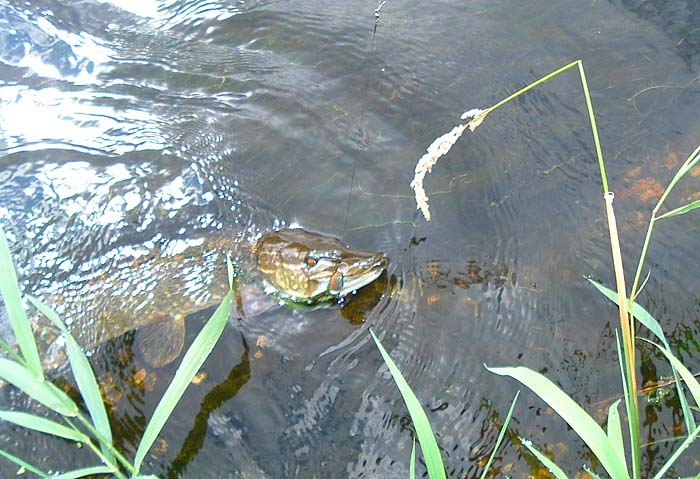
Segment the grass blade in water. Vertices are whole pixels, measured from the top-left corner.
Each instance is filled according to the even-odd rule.
[[[412,448],[410,461],[409,478],[411,479],[415,479],[415,473],[416,451],[416,446],[415,439],[414,437],[412,444]]]
[[[521,442],[557,479],[568,479],[568,477],[565,473],[559,466],[546,456],[543,454],[532,445],[531,441],[523,439]]]
[[[656,346],[666,357],[672,365],[678,372],[684,380],[697,406],[700,406],[700,384],[697,380],[681,361],[676,358],[671,351],[657,344],[650,341],[646,341]]]
[[[689,212],[695,209],[700,208],[700,200],[697,200],[690,203],[670,211],[658,217],[657,220],[667,218],[684,214]]]
[[[623,395],[625,403],[625,407],[628,420],[626,421],[630,437],[632,436],[632,429],[636,426],[628,419],[632,417],[631,404],[629,393],[628,383],[625,378],[625,368],[623,354],[623,349],[617,329],[615,330],[616,348],[618,359],[618,364],[620,371],[621,384],[623,391]]]
[[[12,411],[0,411],[0,419],[10,422],[23,427],[59,437],[78,442],[84,442],[89,438],[80,432],[76,431],[54,421],[28,413]]]
[[[445,471],[438,446],[428,419],[424,411],[417,398],[393,361],[371,329],[370,333],[382,356],[403,398],[412,420],[426,464],[430,479],[445,479]]]
[[[38,379],[27,368],[20,364],[4,358],[0,358],[0,377],[20,389],[33,399],[38,402],[55,411],[62,415],[72,417],[76,415],[78,410],[77,405],[62,391],[49,382]]]
[[[76,479],[84,477],[91,475],[104,474],[111,474],[114,472],[111,468],[104,466],[95,466],[93,467],[85,468],[64,473],[53,476],[51,476],[51,479]]]
[[[183,358],[171,383],[158,404],[147,426],[137,450],[134,462],[134,476],[137,476],[144,458],[149,450],[194,376],[198,371],[218,340],[230,316],[233,293],[230,291],[197,336]]]
[[[584,441],[599,460],[610,476],[614,479],[630,479],[622,459],[617,454],[607,435],[591,416],[587,413],[572,399],[549,379],[542,375],[525,367],[504,367],[490,368],[486,368],[495,374],[512,377],[528,387],[568,423],[580,438]]]
[[[689,435],[681,444],[671,457],[664,464],[654,477],[653,479],[660,479],[664,478],[668,470],[675,462],[680,456],[695,440],[700,432],[700,426],[699,426],[689,434]]]
[[[0,450],[0,455],[13,462],[23,468],[33,473],[42,478],[48,478],[52,477],[35,467],[23,460],[1,449]],[[16,476],[18,476],[22,473],[18,472]]]
[[[670,352],[670,346],[667,341],[660,325],[656,319],[644,308],[635,302],[632,309],[633,316],[659,339]],[[678,372],[672,364],[672,371],[676,384],[679,399],[683,413],[683,417],[688,431],[694,430],[696,426],[694,418],[690,410],[678,376]],[[595,288],[615,304],[618,304],[618,297],[617,293],[592,279],[586,278]]]
[[[28,318],[21,302],[21,295],[18,285],[15,270],[4,230],[0,226],[0,289],[7,311],[9,320],[28,369],[34,377],[43,379],[43,372],[37,348]]]
[[[583,470],[588,474],[594,479],[604,479],[597,474],[586,464],[583,465]]]
[[[17,362],[21,363],[25,363],[24,359],[8,344],[0,338],[0,348],[1,348]]]
[[[63,322],[54,311],[45,304],[34,297],[28,296],[33,305],[52,322],[55,326],[61,330],[65,339],[69,362],[79,390],[92,419],[93,424],[99,435],[102,451],[109,460],[113,462],[113,456],[109,448],[112,443],[112,433],[107,414],[95,375],[83,350],[69,332]]]
[[[520,391],[517,391],[510,408],[506,418],[500,430],[499,435],[495,444],[494,448],[484,469],[481,476],[481,479],[484,479],[489,470],[494,459],[497,451],[503,439],[514,410]]]
[[[634,305],[634,317],[666,345],[668,344],[661,327],[657,320],[640,305],[636,303]],[[595,288],[615,304],[619,306],[618,301],[618,296],[616,292],[597,282],[589,278],[586,278],[588,282],[592,284]]]
[[[626,469],[627,468],[622,431],[621,422],[618,407],[621,400],[618,399],[610,406],[608,414],[607,433],[609,439],[615,449],[616,453],[622,460]]]

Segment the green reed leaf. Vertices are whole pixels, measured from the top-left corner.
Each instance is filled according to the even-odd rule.
[[[634,303],[633,308],[634,317],[643,325],[662,341],[667,344],[662,328],[658,322],[647,310],[637,303]],[[614,303],[619,306],[617,292],[610,289],[598,282],[587,277],[586,280],[605,296]]]
[[[75,470],[53,476],[50,477],[53,479],[76,479],[92,475],[101,474],[112,474],[115,472],[112,468],[105,466],[95,466],[91,467]]]
[[[619,399],[609,406],[607,428],[607,435],[617,455],[622,461],[626,470],[627,468],[621,422],[618,407],[621,400]]]
[[[29,471],[44,479],[51,478],[48,474],[40,470],[32,465],[8,452],[0,449],[0,455],[20,466],[20,467]],[[18,476],[21,473],[17,473]]]
[[[1,348],[10,356],[17,362],[25,364],[24,360],[11,346],[1,339],[0,340],[0,348]]]
[[[664,214],[657,217],[657,221],[659,219],[667,218],[680,215],[685,214],[695,209],[700,208],[700,200],[697,200],[690,203],[670,211]]]
[[[77,406],[69,396],[49,382],[42,380],[36,378],[28,368],[18,363],[5,358],[0,358],[0,378],[12,384],[24,392],[36,401],[57,412],[65,416],[71,417],[76,416],[78,410]]]
[[[43,379],[43,372],[38,351],[28,318],[21,302],[21,294],[18,284],[15,270],[4,230],[0,226],[0,289],[7,311],[9,320],[24,360],[29,371],[36,378]]]
[[[98,433],[102,451],[109,460],[113,462],[113,455],[110,450],[112,443],[112,433],[108,418],[97,380],[85,353],[77,342],[72,336],[63,322],[51,308],[36,298],[28,296],[29,301],[57,327],[62,331],[65,342],[70,365],[79,390],[91,417],[94,426]]]
[[[657,472],[653,479],[661,479],[665,477],[668,470],[675,462],[687,449],[695,440],[700,432],[700,426],[699,426],[693,430],[684,441],[680,444],[678,448],[672,455]]]
[[[500,430],[499,435],[495,444],[494,448],[484,469],[481,476],[481,479],[484,479],[489,470],[494,459],[497,451],[505,435],[507,428],[512,416],[520,391],[517,391],[515,395],[506,418]]]
[[[677,359],[673,353],[668,349],[650,341],[645,341],[657,347],[666,357],[674,368],[676,369],[683,379],[691,394],[697,406],[700,406],[700,384],[694,376],[681,361]]]
[[[229,284],[230,289],[234,289],[234,280],[237,276],[236,268],[230,256],[227,253],[226,258],[227,272],[227,276]]]
[[[633,417],[632,408],[632,404],[629,391],[630,386],[626,380],[626,370],[623,355],[623,348],[621,344],[620,337],[617,329],[615,329],[616,348],[618,359],[618,364],[620,371],[620,375],[627,418]],[[628,418],[627,423],[630,438],[634,435],[639,435],[639,421],[629,420]],[[623,454],[622,458],[626,466],[626,460]],[[608,432],[608,436],[610,436],[610,429]],[[634,431],[635,428],[638,431]],[[584,464],[584,470],[586,467]],[[622,449],[624,450],[624,445]]]
[[[522,444],[553,474],[557,479],[568,479],[568,477],[562,469],[555,463],[545,455],[538,450],[534,447],[531,441],[523,439],[521,439]]]
[[[231,312],[233,293],[230,291],[197,336],[183,358],[181,363],[177,370],[173,379],[156,408],[144,432],[135,456],[133,477],[138,475],[143,459],[152,446],[183,394],[219,339],[228,320]]]
[[[650,331],[663,343],[667,350],[671,350],[670,346],[666,339],[661,326],[657,320],[643,307],[635,302],[631,307],[631,311],[635,319],[636,319]],[[676,388],[683,413],[683,417],[688,431],[694,430],[696,426],[695,420],[691,412],[681,385],[679,379],[678,372],[672,364],[672,373],[676,382]],[[586,278],[595,288],[615,304],[619,306],[618,301],[618,296],[616,292],[589,278]]]
[[[440,452],[427,416],[416,396],[389,355],[383,347],[381,343],[370,328],[370,333],[386,364],[403,398],[412,420],[425,461],[430,479],[444,479],[446,475]]]
[[[576,433],[589,447],[609,474],[614,479],[630,479],[623,459],[618,456],[615,448],[604,431],[588,413],[555,384],[543,375],[526,367],[500,367],[486,368],[494,374],[512,377],[529,388],[565,420]]]
[[[583,465],[583,470],[588,474],[594,479],[603,479],[596,473],[586,464]]]
[[[414,437],[412,443],[412,448],[409,467],[409,478],[411,479],[415,479],[415,475],[416,453],[416,442]]]
[[[78,442],[84,442],[89,438],[79,431],[74,430],[54,421],[36,415],[23,412],[0,410],[0,419],[7,421],[26,428]]]

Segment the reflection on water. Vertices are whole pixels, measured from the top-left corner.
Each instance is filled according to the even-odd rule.
[[[389,273],[342,309],[277,311],[231,325],[148,457],[147,470],[168,477],[292,477],[393,477],[406,475],[412,435],[402,402],[367,334],[373,326],[429,411],[451,478],[479,477],[517,385],[488,374],[481,365],[524,365],[545,372],[593,413],[619,394],[614,336],[615,311],[580,278],[588,273],[610,284],[612,275],[596,165],[578,80],[572,72],[492,114],[477,132],[461,139],[425,181],[434,219],[428,224],[417,218],[409,185],[415,163],[429,144],[467,109],[490,105],[533,80],[579,57],[586,65],[616,203],[626,264],[634,266],[649,211],[677,166],[699,142],[697,6],[688,0],[583,2],[505,1],[388,2],[372,39],[375,6],[360,2],[312,2],[166,0],[69,2],[37,0],[5,2],[0,8],[0,221],[8,234],[24,289],[33,292],[78,289],[77,277],[97,278],[155,248],[172,249],[231,227],[245,237],[289,222],[340,237],[354,248],[383,251],[393,260]],[[649,254],[650,280],[639,300],[658,318],[689,369],[697,370],[698,294],[690,265],[698,263],[697,218],[690,214],[658,226]],[[176,365],[150,369],[131,348],[132,332],[97,346],[92,357],[110,404],[110,414],[122,448],[130,454]],[[553,413],[538,399],[524,394],[494,470],[510,477],[537,475],[543,470],[516,440],[529,437],[571,471],[592,460]],[[56,469],[93,465],[83,449],[1,424],[2,447]],[[669,437],[683,433],[673,392],[645,407],[645,470],[654,471],[674,447]],[[669,372],[655,351],[642,345],[644,382],[657,382]],[[675,206],[698,198],[693,180],[680,185],[669,201]],[[5,387],[0,400],[7,408],[27,404],[20,394]],[[190,341],[209,310],[190,316],[187,331]],[[690,458],[677,466],[679,476],[695,470]],[[0,462],[3,478],[17,472],[10,463]],[[5,338],[9,329],[3,315],[0,330]]]

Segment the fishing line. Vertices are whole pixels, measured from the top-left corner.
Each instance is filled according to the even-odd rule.
[[[370,76],[366,74],[365,93],[362,100],[360,118],[355,148],[358,152],[362,137],[362,130],[366,108],[366,102],[369,89],[369,80]],[[381,8],[385,5],[386,1],[383,0],[374,11],[374,15],[375,19],[373,29],[369,54],[365,63],[369,64],[374,54],[375,43],[375,39],[380,17]],[[344,236],[346,232],[349,218],[349,210],[351,202],[352,194],[357,167],[358,158],[356,157],[354,161],[351,176],[351,184],[348,195],[345,219],[342,236]]]

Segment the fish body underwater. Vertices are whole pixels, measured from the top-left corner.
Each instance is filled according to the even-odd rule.
[[[126,260],[114,263],[108,268],[75,276],[55,289],[38,297],[55,310],[70,328],[72,334],[85,350],[91,350],[100,344],[135,329],[137,346],[146,361],[154,367],[164,366],[178,357],[184,345],[186,316],[219,304],[229,290],[226,256],[232,258],[238,273],[235,284],[234,315],[241,318],[252,317],[280,304],[291,303],[314,306],[340,303],[349,295],[378,278],[388,265],[388,259],[381,253],[351,250],[336,238],[296,228],[286,228],[265,233],[252,243],[221,231],[195,240],[140,252]],[[48,320],[37,315],[32,322],[46,369],[53,369],[65,362],[63,342],[57,329],[49,325]]]

